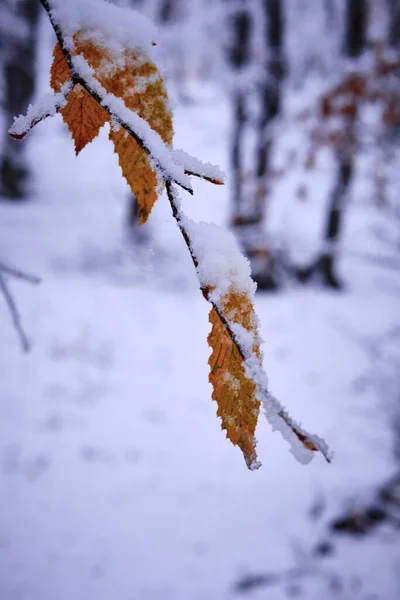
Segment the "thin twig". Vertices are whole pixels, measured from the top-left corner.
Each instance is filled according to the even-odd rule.
[[[165,183],[169,202],[171,207],[173,216],[175,219],[189,252],[196,270],[198,266],[198,261],[192,250],[189,235],[181,221],[179,214],[179,210],[175,198],[175,194],[171,180],[167,180]],[[216,303],[209,299],[209,289],[201,285],[200,288],[204,296],[216,311],[232,341],[237,347],[239,354],[243,360],[246,360],[246,356],[241,346],[237,341],[233,332],[228,322]]]
[[[309,434],[296,424],[276,399],[272,396],[264,383],[256,381],[256,386],[261,397],[265,399],[267,404],[269,403],[273,405],[276,413],[291,430],[305,447],[311,450],[319,450],[328,462],[331,462],[331,456],[329,450],[321,440],[315,436],[310,437]],[[168,199],[171,206],[172,212],[189,252],[196,270],[198,266],[198,261],[191,247],[189,235],[181,221],[179,208],[177,204],[172,180],[165,180]],[[226,318],[217,304],[209,298],[209,288],[202,286],[200,288],[206,300],[212,305],[243,361],[246,362],[251,358],[245,350],[235,334]]]
[[[27,281],[28,283],[37,284],[41,283],[41,279],[34,275],[25,272],[5,264],[2,262],[0,262],[0,271],[4,272],[5,274],[21,280]]]
[[[23,328],[20,315],[15,301],[10,291],[6,282],[6,278],[7,276],[22,280],[32,284],[37,284],[41,283],[41,279],[34,275],[25,272],[0,262],[0,289],[8,306],[12,321],[14,327],[20,340],[23,351],[27,352],[31,349],[31,344],[28,337]]]
[[[21,343],[22,348],[24,352],[29,352],[31,345],[29,339],[22,326],[21,320],[16,303],[10,291],[2,274],[0,272],[0,288],[2,293],[4,297],[10,313],[13,325],[16,331]]]
[[[27,110],[27,114],[14,119],[14,122],[8,131],[9,135],[15,139],[23,139],[29,131],[39,123],[49,117],[53,116],[65,106],[69,95],[73,89],[74,85],[71,82],[65,86],[65,91],[62,91],[57,94],[50,94],[44,97],[41,102],[45,105],[34,108],[30,105]]]

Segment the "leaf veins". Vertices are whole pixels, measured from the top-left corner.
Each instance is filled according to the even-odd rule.
[[[260,403],[256,396],[256,386],[253,380],[246,377],[243,359],[216,310],[212,307],[209,317],[212,327],[207,340],[212,349],[209,361],[210,369],[209,380],[213,387],[212,399],[218,404],[217,415],[222,419],[221,428],[226,430],[228,439],[242,450],[247,466],[252,469],[258,468],[259,464],[257,460],[255,432],[260,408]],[[232,291],[221,299],[220,304],[224,315],[228,315],[230,322],[239,324],[254,335],[254,339],[259,340],[255,325],[256,321],[254,310],[248,296],[244,293]],[[253,351],[256,357],[261,360],[258,341],[253,347]]]
[[[101,128],[109,119],[108,114],[88,92],[77,84],[69,95],[66,105],[60,112],[72,135],[74,141],[76,156],[90,142],[97,136]],[[71,73],[65,59],[60,45],[56,44],[53,53],[53,62],[51,68],[51,74],[50,83],[52,88],[56,93],[61,91],[62,86],[67,82],[71,80]]]

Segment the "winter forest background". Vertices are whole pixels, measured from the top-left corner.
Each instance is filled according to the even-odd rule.
[[[258,436],[263,469],[249,473],[238,450],[223,438],[208,382],[207,308],[166,202],[159,201],[145,226],[138,228],[136,207],[104,132],[76,158],[67,128],[58,116],[41,124],[19,144],[6,134],[14,116],[24,112],[29,102],[48,91],[53,33],[37,0],[0,0],[0,600],[131,600],[265,598],[396,600],[400,597],[400,169],[400,0],[120,0],[117,4],[146,13],[159,27],[157,51],[174,109],[176,147],[221,166],[229,176],[223,189],[196,180],[194,197],[183,198],[185,211],[198,221],[214,221],[233,230],[250,261],[259,289],[256,301],[264,342],[265,366],[273,393],[310,429],[324,436],[336,454],[331,466],[318,457],[306,468],[294,461],[282,439],[260,426]],[[33,348],[24,354],[8,308],[13,301]],[[42,278],[36,287],[6,271],[12,266]]]

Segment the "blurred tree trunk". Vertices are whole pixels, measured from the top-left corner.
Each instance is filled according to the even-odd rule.
[[[5,127],[0,150],[0,191],[1,195],[12,200],[19,200],[24,198],[28,195],[29,171],[25,154],[25,145],[17,142],[9,137],[7,132],[14,116],[24,113],[32,99],[35,89],[35,72],[36,50],[39,10],[39,2],[35,0],[18,0],[18,2],[5,2],[2,8],[2,22],[0,26],[2,61],[2,81],[4,92],[3,103]]]
[[[389,22],[388,41],[391,46],[395,48],[398,48],[400,44],[400,0],[388,0],[389,18]]]
[[[161,0],[159,11],[159,17],[158,19],[160,23],[168,23],[174,20],[176,7],[176,0]]]
[[[242,216],[244,200],[242,190],[242,184],[244,172],[243,155],[243,145],[246,121],[247,121],[246,114],[245,93],[239,83],[234,89],[232,93],[233,115],[233,127],[231,145],[231,163],[234,175],[233,190],[233,224],[236,225],[236,220]],[[228,53],[228,59],[232,67],[233,71],[239,73],[249,66],[250,62],[250,49],[252,30],[252,17],[247,7],[234,12],[231,18],[231,43]]]
[[[305,282],[311,279],[317,279],[325,286],[336,289],[340,289],[342,284],[337,275],[337,269],[338,247],[344,219],[344,213],[348,204],[348,192],[354,173],[355,145],[354,141],[355,137],[356,116],[346,116],[345,131],[345,139],[336,150],[337,164],[337,171],[336,182],[332,191],[327,213],[323,239],[322,250],[316,261],[310,267],[298,271],[299,280]],[[343,49],[343,53],[346,58],[358,58],[365,49],[368,14],[367,0],[346,0],[346,16]]]
[[[269,183],[272,143],[268,128],[273,120],[279,115],[281,108],[281,84],[284,76],[283,39],[283,0],[261,0],[259,5],[265,24],[265,33],[262,47],[257,50],[262,57],[260,69],[265,69],[265,75],[254,86],[254,94],[259,107],[259,112],[255,130],[255,150],[254,159],[249,169],[253,184],[250,190],[244,179],[245,168],[243,159],[246,127],[247,123],[246,110],[248,91],[248,81],[242,86],[239,82],[233,92],[233,107],[234,119],[231,149],[231,163],[234,175],[233,194],[233,214],[232,223],[244,251],[251,261],[252,273],[260,288],[268,289],[276,287],[279,283],[273,257],[267,246],[265,230],[264,231],[266,210],[269,193]],[[250,4],[238,10],[232,16],[232,45],[230,53],[230,62],[234,71],[243,76],[247,67],[252,67],[252,37],[255,33],[254,19],[256,14],[250,10]]]
[[[277,268],[276,259],[269,251],[265,239],[265,223],[268,198],[270,194],[269,183],[271,168],[272,136],[268,128],[281,111],[282,83],[285,75],[284,42],[284,29],[283,12],[284,2],[280,0],[263,0],[264,13],[267,29],[265,38],[267,62],[267,76],[260,88],[260,102],[261,106],[257,137],[256,158],[256,186],[255,209],[254,213],[258,229],[255,236],[257,244],[253,252],[249,248],[249,254],[253,264],[253,275],[260,288],[266,289],[278,287],[279,283],[279,272]]]

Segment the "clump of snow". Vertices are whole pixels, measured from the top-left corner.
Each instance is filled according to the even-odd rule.
[[[92,38],[99,46],[106,46],[108,50],[133,49],[139,49],[149,52],[154,44],[157,36],[157,30],[154,24],[142,14],[130,8],[119,7],[104,0],[52,0],[50,3],[52,18],[61,27],[65,41],[70,50],[73,48],[73,37],[76,32],[83,29],[89,30],[92,34]]]
[[[179,165],[183,166],[185,170],[197,175],[221,182],[225,182],[226,178],[225,174],[218,165],[214,165],[209,162],[205,163],[180,149],[175,149],[173,152],[173,158]]]
[[[44,96],[34,105],[29,104],[26,115],[22,115],[15,117],[12,125],[9,130],[9,134],[15,137],[22,137],[38,122],[47,117],[54,116],[60,108],[64,107],[66,103],[68,95],[74,86],[69,82],[62,87],[62,92],[55,94],[48,94]]]
[[[241,253],[234,235],[213,223],[196,223],[185,216],[181,216],[181,221],[189,236],[192,251],[198,261],[197,272],[201,286],[212,289],[212,297],[216,300],[221,296],[229,292],[232,288],[236,291],[248,294],[251,299],[254,295],[257,286],[251,278],[250,262]]]

